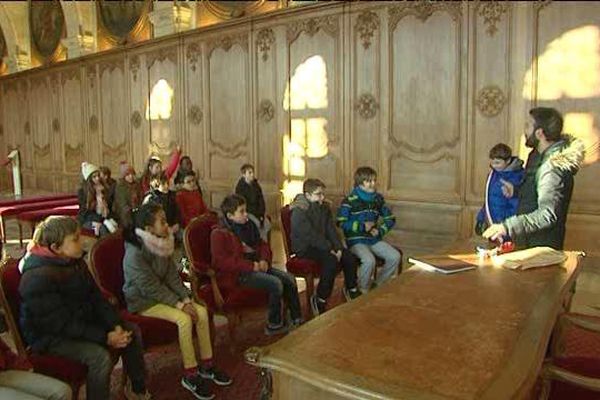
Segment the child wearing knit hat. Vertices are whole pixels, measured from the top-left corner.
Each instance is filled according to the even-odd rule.
[[[107,195],[107,188],[102,181],[99,168],[95,165],[87,162],[82,162],[81,169],[84,180],[81,187],[78,192],[79,206],[79,210],[78,219],[81,226],[88,229],[92,229],[97,236],[101,236],[118,230],[118,224],[114,219],[111,211],[112,205]]]
[[[133,167],[126,161],[122,161],[119,166],[120,178],[116,186],[115,193],[115,201],[113,209],[118,218],[119,222],[123,227],[127,227],[131,225],[132,221],[131,211],[140,205],[143,195],[140,184],[136,177],[136,173]]]

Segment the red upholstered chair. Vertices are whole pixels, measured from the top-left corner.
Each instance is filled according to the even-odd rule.
[[[235,329],[241,320],[243,314],[248,310],[259,308],[264,308],[267,304],[267,292],[242,287],[217,278],[218,270],[214,270],[211,265],[210,236],[213,229],[218,224],[218,219],[215,213],[206,213],[194,219],[189,223],[184,232],[184,244],[186,253],[190,263],[191,282],[195,293],[202,296],[212,293],[212,299],[209,303],[216,312],[226,316],[228,320],[228,325],[232,347],[235,345]]]
[[[18,289],[21,277],[18,267],[19,260],[15,259],[7,258],[0,263],[0,305],[4,311],[7,324],[11,333],[19,354],[27,357],[33,366],[35,372],[56,378],[69,384],[73,390],[74,398],[77,399],[80,387],[86,382],[87,369],[86,365],[64,358],[56,356],[35,354],[25,347],[18,322],[20,313],[21,298]]]
[[[296,276],[299,276],[305,279],[306,283],[306,295],[307,305],[310,305],[310,298],[314,292],[314,280],[316,276],[319,276],[321,267],[317,262],[309,259],[301,258],[292,253],[291,246],[291,210],[288,204],[280,210],[281,225],[283,233],[285,255],[287,260],[286,265],[287,271]]]
[[[112,234],[102,237],[95,244],[90,253],[90,268],[99,285],[111,303],[117,307],[122,318],[138,325],[141,331],[144,348],[149,352],[153,346],[165,345],[178,340],[177,326],[173,323],[163,320],[131,313],[127,311],[124,295],[122,289],[124,283],[123,260],[125,252],[124,240],[120,230]]]
[[[563,400],[569,400],[573,399],[582,400],[600,399],[600,318],[596,317],[576,314],[563,314],[559,319],[555,328],[551,349],[551,356],[544,364],[542,372],[543,386],[540,399]]]

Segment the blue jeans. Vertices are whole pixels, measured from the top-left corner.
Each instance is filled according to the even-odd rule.
[[[350,251],[357,256],[360,260],[361,265],[358,271],[358,284],[360,289],[364,292],[369,290],[371,281],[376,265],[376,260],[375,256],[382,258],[385,262],[381,270],[377,273],[376,280],[377,285],[380,285],[397,275],[399,265],[402,257],[399,251],[385,241],[380,241],[373,245],[361,244],[356,244],[350,247]]]
[[[273,268],[269,268],[268,272],[260,272],[256,271],[250,272],[240,272],[239,279],[240,284],[254,289],[265,290],[269,293],[269,300],[268,321],[270,327],[280,326],[284,322],[282,318],[282,299],[286,300],[292,320],[301,318],[301,311],[296,281],[294,276],[284,271]]]

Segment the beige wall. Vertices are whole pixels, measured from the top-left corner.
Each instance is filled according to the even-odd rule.
[[[353,168],[366,164],[378,168],[380,187],[399,219],[391,239],[410,251],[428,251],[471,235],[474,216],[483,198],[488,148],[502,140],[525,155],[521,140],[527,110],[535,104],[555,106],[567,115],[567,129],[596,147],[576,179],[576,190],[571,209],[567,246],[598,253],[600,216],[597,151],[600,96],[600,8],[597,3],[411,2],[354,2],[301,8],[188,32],[38,70],[27,71],[0,80],[0,145],[4,152],[17,146],[22,152],[25,187],[60,191],[76,189],[81,160],[108,165],[116,172],[119,160],[129,159],[139,172],[151,151],[165,158],[178,142],[193,159],[209,203],[215,207],[234,185],[241,163],[254,162],[272,215],[279,208],[285,178],[283,136],[292,134],[297,143],[299,127],[308,126],[305,140],[316,144],[305,158],[305,174],[323,179],[334,202],[351,189]],[[173,88],[172,113],[168,120],[146,120],[146,106],[153,86],[161,78]],[[285,96],[289,76],[295,77],[290,98]],[[320,125],[327,133],[325,142],[318,135]],[[306,102],[297,101],[306,92]]]

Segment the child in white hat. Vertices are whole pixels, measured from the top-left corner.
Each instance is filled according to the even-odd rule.
[[[101,179],[99,168],[91,163],[83,162],[81,166],[84,180],[81,187],[78,192],[79,206],[79,212],[78,219],[81,226],[88,229],[92,229],[97,236],[102,236],[106,234],[114,232],[118,229],[118,225],[112,215],[112,207],[107,196],[107,189]]]

